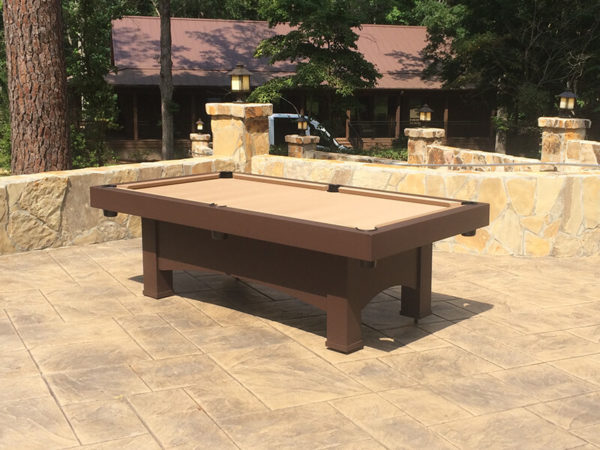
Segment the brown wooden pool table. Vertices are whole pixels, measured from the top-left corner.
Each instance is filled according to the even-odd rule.
[[[222,172],[113,185],[91,187],[91,206],[104,209],[107,216],[121,212],[142,217],[144,294],[158,299],[173,294],[172,270],[206,270],[229,274],[275,287],[325,311],[327,316],[327,347],[343,352],[351,352],[362,348],[361,325],[361,310],[380,290],[402,284],[400,313],[418,319],[431,313],[432,242],[458,234],[473,234],[475,229],[488,225],[490,205],[478,203],[237,173]]]

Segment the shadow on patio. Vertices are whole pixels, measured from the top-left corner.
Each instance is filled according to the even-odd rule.
[[[433,314],[417,323],[398,314],[400,304],[398,287],[379,294],[363,312],[364,349],[347,356],[324,348],[325,315],[321,311],[278,292],[223,276],[180,272],[175,277],[176,296],[159,300],[142,297],[140,239],[95,245],[0,256],[0,448],[188,448],[488,448],[593,448],[600,445],[600,258],[524,258],[477,256],[434,252],[433,289]]]

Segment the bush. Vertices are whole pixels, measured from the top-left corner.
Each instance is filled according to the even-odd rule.
[[[89,123],[82,127],[71,125],[70,130],[70,148],[71,152],[72,168],[76,169],[88,167],[97,167],[102,166],[108,161],[115,159],[115,156],[106,144],[104,137],[105,133],[104,124],[100,123]]]
[[[8,115],[8,111],[3,111],[0,115],[0,172],[5,171],[10,171],[11,165],[11,144],[10,121]]]
[[[398,160],[407,161],[408,157],[408,150],[405,148],[399,148],[381,149],[377,148],[370,151],[364,151],[363,154],[375,157],[389,159],[393,159]]]
[[[288,145],[286,144],[282,144],[280,145],[271,145],[269,150],[269,154],[273,155],[284,156],[288,156]]]

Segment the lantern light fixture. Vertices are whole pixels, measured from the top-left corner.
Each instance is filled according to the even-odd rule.
[[[308,127],[308,121],[307,121],[305,116],[300,116],[297,120],[297,127],[299,131],[306,131]]]
[[[422,124],[425,122],[431,122],[431,115],[433,111],[426,103],[419,109],[419,120]]]
[[[242,96],[250,92],[250,78],[252,74],[250,71],[245,68],[243,64],[238,63],[234,69],[228,73],[231,78],[231,91],[238,95],[238,101],[242,101]]]
[[[561,116],[569,116],[573,114],[575,106],[575,101],[577,97],[573,92],[568,90],[559,94],[559,110]]]
[[[203,131],[204,127],[204,122],[203,122],[200,117],[196,122],[195,124],[196,126],[196,130],[199,134],[200,133]]]

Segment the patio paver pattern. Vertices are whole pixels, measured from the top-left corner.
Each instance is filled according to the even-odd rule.
[[[400,315],[400,288],[393,288],[379,294],[363,312],[364,350],[347,355],[325,349],[325,315],[319,310],[279,292],[221,275],[182,272],[175,273],[176,296],[158,300],[142,296],[141,240],[133,240],[0,256],[0,448],[87,448],[92,449],[215,448],[372,449],[391,448],[456,449],[509,448],[532,449],[600,448],[600,258],[526,258],[479,256],[434,252],[433,314],[417,323]]]

